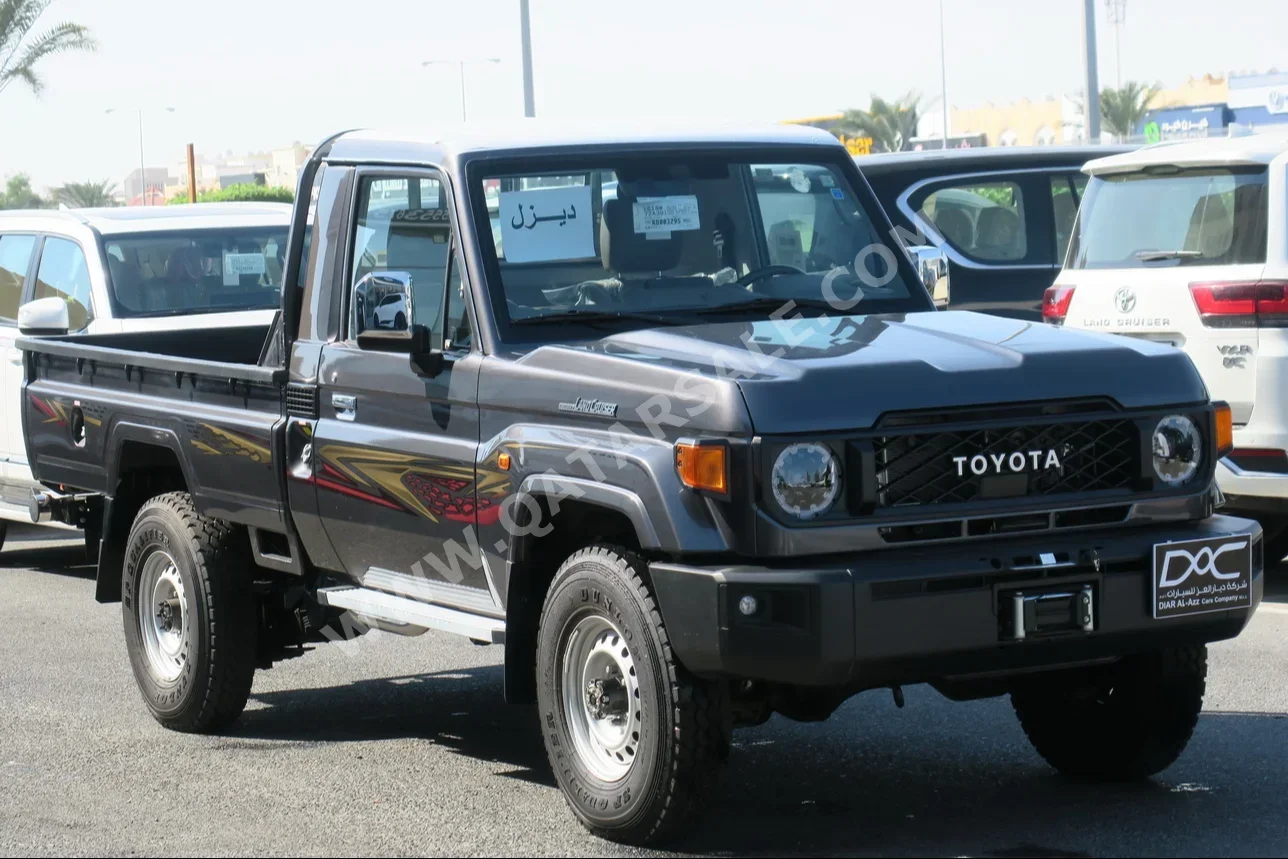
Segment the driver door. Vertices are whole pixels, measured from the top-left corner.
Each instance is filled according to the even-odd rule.
[[[475,460],[479,444],[477,389],[481,354],[449,344],[441,370],[430,375],[416,366],[407,353],[360,347],[356,337],[361,329],[391,330],[398,324],[427,326],[434,347],[443,346],[445,290],[462,282],[450,192],[445,178],[435,171],[371,169],[359,172],[349,238],[348,263],[339,274],[346,300],[347,329],[343,338],[324,346],[321,359],[320,415],[313,447],[319,511],[324,526],[349,576],[365,585],[443,604],[483,611],[495,605],[481,561],[476,555]],[[374,295],[366,286],[377,281],[381,290],[395,290],[410,281],[406,321],[391,292]]]

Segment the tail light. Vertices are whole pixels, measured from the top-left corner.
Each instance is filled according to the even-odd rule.
[[[1274,449],[1246,448],[1235,448],[1228,452],[1228,458],[1241,469],[1248,471],[1282,474],[1288,473],[1288,453],[1282,450]]]
[[[1189,284],[1191,295],[1203,323],[1208,328],[1288,327],[1288,280],[1263,281],[1198,282]]]
[[[1074,294],[1075,286],[1053,285],[1045,290],[1042,303],[1041,313],[1043,321],[1056,325],[1061,325],[1064,321]]]

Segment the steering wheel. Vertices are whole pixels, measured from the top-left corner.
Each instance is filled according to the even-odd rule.
[[[588,281],[577,284],[576,290],[577,296],[573,306],[609,305],[618,303],[618,299],[608,288],[601,284]]]
[[[783,264],[771,264],[748,272],[737,279],[737,283],[748,289],[754,281],[755,282],[771,276],[788,274],[807,275],[807,272],[794,266]]]

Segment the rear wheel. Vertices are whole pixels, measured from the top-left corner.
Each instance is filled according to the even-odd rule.
[[[1206,674],[1206,646],[1130,656],[1113,665],[1094,669],[1060,672],[1027,679],[1013,689],[1010,697],[1022,727],[1037,752],[1060,773],[1081,778],[1123,780],[1148,778],[1171,765],[1188,744],[1202,707]]]
[[[405,314],[400,312],[395,316],[394,323],[394,330],[405,330],[407,327]]]
[[[7,536],[8,525],[8,521],[0,521],[0,548],[3,548],[4,543]]]
[[[676,659],[646,577],[644,561],[620,548],[596,546],[575,553],[561,566],[547,594],[537,639],[538,702],[545,744],[557,780],[573,812],[590,831],[609,839],[633,844],[652,843],[674,836],[694,821],[713,788],[730,740],[731,724],[728,692],[722,685],[693,678]]]
[[[137,684],[153,717],[165,727],[184,732],[214,732],[238,718],[247,701],[255,668],[257,626],[246,538],[227,523],[198,514],[187,493],[169,493],[149,500],[138,512],[127,543],[122,586],[122,607],[127,647]]]

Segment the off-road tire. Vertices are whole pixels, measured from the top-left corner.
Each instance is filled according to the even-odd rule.
[[[159,723],[172,730],[195,733],[217,732],[235,720],[243,711],[251,688],[256,662],[257,616],[251,586],[251,564],[246,536],[227,522],[198,514],[188,493],[172,492],[149,499],[137,513],[127,542],[122,585],[122,607],[126,641],[133,673],[148,709]],[[137,593],[143,562],[160,548],[172,558],[184,587],[190,633],[186,637],[184,664],[178,677],[168,682],[149,668],[136,600],[147,596]]]
[[[1130,656],[1113,665],[1088,671],[1054,673],[1029,679],[1012,689],[1011,700],[1022,727],[1036,751],[1061,774],[1078,778],[1120,781],[1148,778],[1167,768],[1178,758],[1190,740],[1202,707],[1207,667],[1207,647],[1201,646]]]
[[[596,545],[576,552],[561,565],[546,594],[538,636],[537,661],[538,701],[543,736],[554,775],[573,813],[592,833],[609,840],[633,844],[657,843],[681,835],[697,818],[715,786],[719,769],[729,750],[732,724],[727,685],[694,678],[677,660],[648,580],[645,561],[621,547]],[[595,775],[582,761],[573,741],[563,700],[563,659],[571,632],[580,620],[595,615],[608,618],[622,632],[639,679],[642,728],[630,771],[617,781],[606,781]]]

